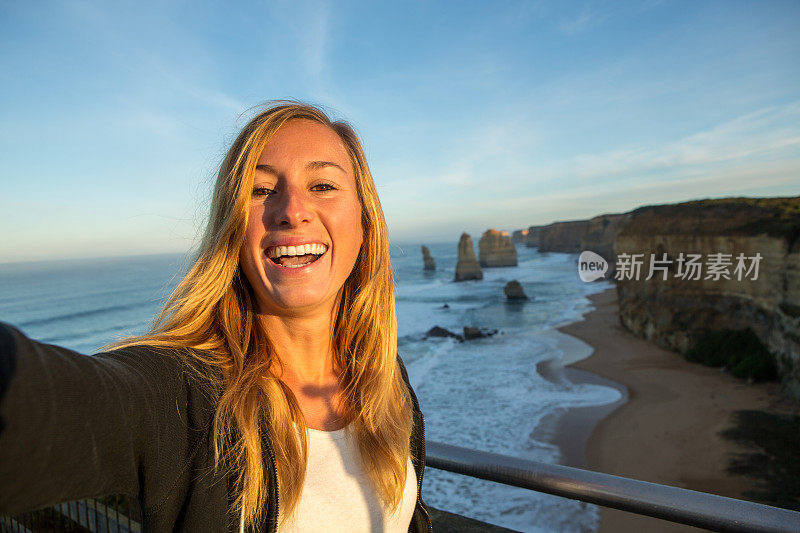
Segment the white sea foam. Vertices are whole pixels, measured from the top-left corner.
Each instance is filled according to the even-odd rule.
[[[404,284],[398,284],[398,321],[401,334],[400,349],[408,366],[410,378],[426,416],[426,436],[430,440],[540,461],[557,462],[561,451],[535,430],[546,416],[569,408],[613,403],[621,397],[618,390],[600,385],[548,381],[537,372],[536,364],[551,359],[558,364],[568,364],[591,354],[592,348],[579,340],[555,331],[553,327],[576,321],[593,308],[586,296],[611,287],[608,282],[584,283],[579,280],[573,254],[539,254],[535,250],[520,248],[520,267],[485,269],[482,282],[453,283],[447,273],[437,273],[439,284],[418,275],[418,285],[409,264]],[[592,531],[597,527],[598,511],[591,505],[449,473],[428,468],[423,489],[428,504],[520,531]],[[501,332],[489,338],[460,343],[450,339],[422,339],[421,334],[437,324],[459,334],[464,325],[497,328]],[[531,300],[522,304],[507,304],[501,288],[511,279],[518,279]],[[449,309],[441,310],[442,303],[448,303]]]

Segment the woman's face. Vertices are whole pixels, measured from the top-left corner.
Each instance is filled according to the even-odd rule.
[[[257,297],[261,313],[298,316],[316,312],[331,312],[336,297],[353,268],[362,243],[361,207],[357,194],[354,172],[346,148],[336,133],[326,126],[309,120],[293,120],[283,125],[266,145],[260,156],[255,174],[245,241],[240,251],[240,264]]]

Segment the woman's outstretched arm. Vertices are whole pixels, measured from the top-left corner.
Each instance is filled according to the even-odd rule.
[[[0,323],[0,514],[14,514],[80,498],[116,494],[126,494],[140,499],[146,507],[154,507],[167,498],[170,486],[205,433],[201,425],[207,413],[195,408],[188,412],[190,401],[186,377],[177,358],[148,347],[134,347],[88,356],[60,347],[34,341],[13,327]]]

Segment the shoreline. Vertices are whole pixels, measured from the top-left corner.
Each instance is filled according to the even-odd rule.
[[[609,404],[564,408],[545,416],[534,431],[537,436],[557,446],[560,453],[558,464],[571,467],[587,469],[586,451],[589,438],[598,424],[620,406],[628,401],[628,388],[621,384],[592,372],[571,367],[576,363],[592,356],[595,349],[576,337],[565,334],[557,328],[546,333],[557,341],[559,350],[563,351],[563,359],[547,359],[537,363],[537,372],[545,379],[556,384],[565,380],[577,385],[581,384],[600,385],[616,389],[620,394],[620,399]]]
[[[563,375],[575,383],[584,382],[599,383],[628,391],[622,400],[606,406],[572,408],[550,423],[551,441],[562,449],[562,464],[621,476],[741,499],[748,499],[743,493],[754,488],[754,482],[747,477],[727,473],[730,458],[748,450],[722,437],[721,432],[731,427],[737,410],[783,411],[786,405],[777,383],[749,384],[717,369],[687,362],[679,353],[666,350],[627,331],[619,322],[616,287],[588,296],[594,308],[583,316],[582,320],[557,328],[558,332],[579,339],[594,349],[590,356],[571,361],[564,348],[567,365],[563,367]],[[600,531],[689,531],[698,529],[621,511],[600,507]],[[543,377],[559,365],[540,364]],[[581,442],[585,447],[581,463]]]

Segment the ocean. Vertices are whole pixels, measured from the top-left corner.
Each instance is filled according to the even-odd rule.
[[[592,308],[587,296],[613,287],[607,282],[582,283],[577,274],[577,254],[539,253],[537,249],[517,245],[518,267],[483,269],[483,281],[453,282],[458,244],[428,244],[438,268],[435,272],[423,272],[420,244],[391,244],[398,317],[398,347],[425,415],[426,439],[555,464],[560,461],[560,450],[537,431],[544,418],[569,408],[612,403],[621,398],[617,389],[593,384],[574,384],[564,380],[555,383],[542,378],[536,370],[537,362],[565,357],[552,329],[577,320]],[[90,354],[122,336],[143,333],[188,264],[183,254],[121,258],[0,264],[0,320],[16,326],[33,338]],[[524,532],[594,532],[598,523],[598,509],[592,505],[430,469],[425,474],[423,495],[428,505]],[[448,338],[425,338],[425,333],[435,325],[460,334],[466,325],[499,330],[494,336],[463,342]],[[506,302],[503,290],[506,281],[518,280],[531,300],[521,303]]]

